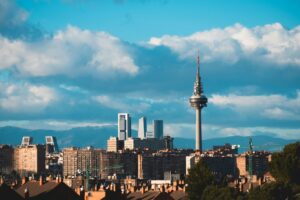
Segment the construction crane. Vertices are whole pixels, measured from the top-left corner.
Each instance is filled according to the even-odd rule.
[[[251,136],[249,139],[249,148],[248,163],[248,170],[250,179],[250,183],[252,181],[253,171],[253,142]]]

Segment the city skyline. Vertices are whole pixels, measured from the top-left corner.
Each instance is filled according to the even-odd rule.
[[[14,126],[37,129],[64,129],[80,126],[96,126],[117,125],[117,113],[129,113],[132,117],[132,128],[137,130],[138,118],[145,116],[149,119],[164,119],[164,133],[173,137],[182,137],[195,138],[194,111],[189,105],[188,100],[191,94],[194,80],[197,52],[199,48],[201,60],[201,75],[209,105],[203,112],[203,138],[207,138],[237,135],[247,136],[254,135],[269,135],[289,139],[300,139],[300,78],[300,63],[298,57],[300,53],[300,18],[297,12],[298,2],[282,3],[278,1],[263,2],[255,1],[242,4],[234,1],[222,6],[219,1],[204,2],[191,1],[185,5],[186,10],[182,9],[182,2],[164,1],[4,1],[0,2],[0,47],[0,90],[0,126]],[[255,13],[252,19],[247,16],[251,13]],[[223,17],[225,10],[229,18]],[[94,11],[86,13],[90,8]]]

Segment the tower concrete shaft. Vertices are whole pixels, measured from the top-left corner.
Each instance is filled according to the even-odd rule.
[[[196,129],[195,127],[196,133],[196,142],[195,149],[201,151],[202,151],[202,134],[201,119],[201,110],[200,108],[196,108],[195,110],[196,116]]]
[[[203,94],[203,90],[201,81],[200,72],[200,60],[198,55],[198,63],[197,68],[196,77],[194,85],[194,89],[193,94],[190,98],[189,100],[191,107],[193,107],[195,109],[196,113],[196,139],[195,150],[198,151],[202,152],[202,138],[201,119],[201,112],[202,108],[207,106],[207,99],[205,95]]]

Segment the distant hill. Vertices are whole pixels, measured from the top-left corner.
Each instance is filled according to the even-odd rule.
[[[74,128],[67,130],[32,130],[15,127],[8,126],[4,127],[0,127],[0,144],[4,144],[19,145],[23,136],[31,136],[34,138],[33,142],[37,144],[45,144],[45,136],[55,136],[57,139],[59,147],[62,148],[70,146],[77,146],[79,147],[92,146],[100,148],[106,148],[106,143],[107,139],[111,136],[117,136],[117,126],[113,125],[109,125],[101,127],[86,127]],[[261,135],[262,136],[253,136],[254,149],[259,150],[278,151],[282,149],[286,144],[294,142],[296,140],[286,140],[284,139]],[[211,149],[215,145],[222,145],[226,143],[235,144],[241,145],[240,152],[246,151],[248,146],[248,137],[236,136],[230,136],[232,137],[218,138],[208,139],[203,141],[204,149]],[[174,147],[179,149],[188,148],[190,149],[194,147],[195,144],[194,139],[182,138],[174,138]],[[131,135],[136,136],[137,132],[133,130]]]

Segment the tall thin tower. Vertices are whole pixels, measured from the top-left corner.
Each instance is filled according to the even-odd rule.
[[[196,113],[196,141],[195,150],[198,151],[202,152],[202,138],[201,119],[201,112],[202,108],[207,106],[207,99],[205,95],[203,94],[203,90],[201,81],[200,72],[200,61],[199,54],[198,52],[197,63],[197,68],[196,77],[194,85],[194,90],[193,94],[190,98],[189,100],[191,107],[193,107],[195,109]]]

